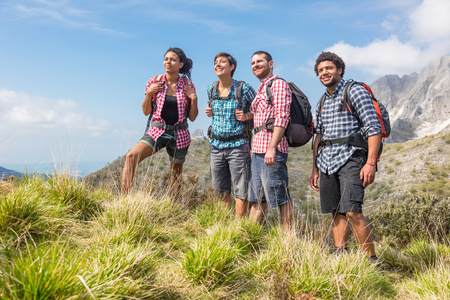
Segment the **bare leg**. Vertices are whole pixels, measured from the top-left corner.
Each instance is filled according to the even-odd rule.
[[[245,217],[247,215],[249,202],[245,199],[235,198],[236,206],[235,208],[236,212],[236,217],[239,218]]]
[[[337,212],[333,215],[332,225],[333,233],[333,235],[336,248],[337,247],[346,247],[348,241],[350,229],[350,225],[348,220],[346,216],[342,215]]]
[[[267,208],[267,202],[255,202],[257,203],[253,203],[250,210],[250,216],[249,214],[250,219],[256,221],[254,222],[259,222],[265,217]]]
[[[347,212],[346,215],[352,226],[354,234],[358,241],[363,251],[369,256],[375,256],[375,249],[373,241],[373,236],[372,231],[367,220],[362,213],[352,212]]]
[[[294,211],[292,201],[291,201],[279,206],[280,214],[282,222],[284,232],[288,232],[293,228],[294,218]]]
[[[219,200],[219,204],[222,206],[227,208],[231,208],[232,202],[231,195],[229,194],[225,196],[223,200]]]
[[[170,165],[170,178],[171,190],[175,192],[176,194],[180,189],[180,177],[182,172],[183,164],[176,164],[178,163],[171,162]]]
[[[143,143],[138,143],[126,154],[126,160],[123,171],[122,176],[122,194],[129,194],[130,190],[134,183],[135,179],[137,165],[144,159],[149,156],[153,155],[153,150],[147,145]]]

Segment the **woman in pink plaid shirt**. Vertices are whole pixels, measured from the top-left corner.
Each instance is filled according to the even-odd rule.
[[[130,190],[135,180],[137,165],[143,160],[165,147],[170,159],[171,188],[177,192],[179,188],[179,178],[191,140],[188,129],[187,118],[193,122],[198,114],[197,97],[194,86],[190,80],[190,76],[193,63],[180,48],[170,48],[165,52],[163,65],[166,73],[149,79],[146,88],[145,98],[142,106],[143,112],[146,116],[151,114],[151,124],[143,137],[127,154],[122,176],[122,193],[127,194]]]

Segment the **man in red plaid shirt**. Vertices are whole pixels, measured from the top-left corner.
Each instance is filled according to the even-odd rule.
[[[288,174],[287,170],[288,144],[284,132],[289,122],[290,106],[292,99],[292,93],[286,82],[273,75],[273,61],[271,55],[264,51],[256,51],[252,57],[251,65],[253,73],[261,82],[258,92],[252,103],[251,111],[254,115],[254,121],[255,131],[252,148],[253,156],[251,166],[251,179],[249,189],[249,200],[252,204],[250,215],[251,220],[259,221],[264,217],[268,206],[273,207],[279,206],[284,231],[290,230],[293,224],[294,216],[293,207],[288,188]],[[272,93],[273,105],[268,105],[266,91],[268,82],[272,81],[271,91]],[[266,128],[267,120],[274,118],[273,127]]]

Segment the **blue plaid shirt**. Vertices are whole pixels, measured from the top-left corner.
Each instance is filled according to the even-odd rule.
[[[316,111],[316,115],[317,125],[315,129],[316,133],[323,135],[322,139],[327,140],[346,137],[360,130],[365,138],[382,132],[381,125],[376,113],[371,96],[363,86],[359,85],[354,85],[350,91],[350,100],[361,120],[364,127],[360,128],[358,120],[345,108],[339,109],[341,105],[344,87],[347,81],[342,79],[335,89],[332,96],[326,91],[325,96],[326,98],[323,107],[322,113],[318,112],[320,103],[317,104]],[[334,145],[323,147],[320,149],[316,158],[316,165],[321,172],[331,174],[337,172],[340,167],[343,166],[354,151],[361,148],[345,144],[332,144]]]
[[[234,80],[233,85],[230,90],[227,100],[215,99],[212,103],[213,116],[212,117],[212,123],[213,133],[218,136],[228,137],[242,134],[245,127],[244,123],[236,119],[235,110],[240,108],[235,96],[235,91],[238,80]],[[234,141],[220,141],[216,139],[210,139],[211,145],[218,149],[237,147],[249,142],[243,138],[242,138]],[[244,83],[242,89],[242,103],[244,112],[248,112],[250,107],[246,107],[246,101],[252,102],[256,95],[255,91],[248,83]],[[210,84],[207,89],[208,97],[209,95],[213,84]],[[218,97],[217,92],[215,92],[215,97]]]

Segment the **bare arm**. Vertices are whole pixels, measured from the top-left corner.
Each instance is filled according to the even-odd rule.
[[[198,115],[198,99],[195,90],[195,88],[185,85],[184,87],[184,91],[187,97],[189,98],[190,102],[189,118],[191,122],[195,121],[195,120]]]
[[[142,105],[142,109],[145,116],[147,116],[152,112],[153,106],[152,108],[153,95],[154,95],[163,89],[163,85],[161,82],[157,82],[150,85],[146,92],[145,98]]]
[[[381,142],[381,134],[377,134],[369,137],[368,140],[368,152],[366,164],[363,167],[360,172],[360,177],[363,181],[363,186],[366,187],[375,181],[375,177],[376,167],[378,152]]]
[[[269,143],[269,144],[264,160],[266,165],[269,166],[273,166],[275,163],[275,159],[276,149],[277,147],[284,135],[285,129],[284,127],[275,126],[274,128],[272,137]]]
[[[319,171],[317,167],[316,166],[316,158],[318,153],[319,147],[319,143],[322,137],[322,134],[316,134],[314,139],[313,150],[313,160],[312,173],[310,177],[310,185],[315,191],[319,191],[319,187],[317,183],[318,181],[319,175]]]

